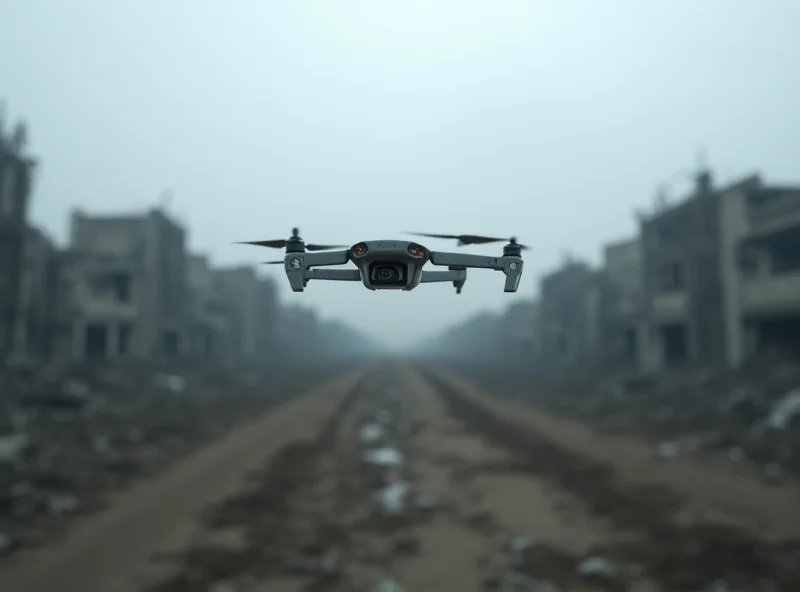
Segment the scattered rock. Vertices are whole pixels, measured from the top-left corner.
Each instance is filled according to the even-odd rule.
[[[373,587],[372,592],[406,592],[405,588],[393,579],[384,579],[379,582]]]
[[[608,559],[601,557],[589,557],[580,562],[577,567],[577,571],[579,575],[585,578],[600,579],[605,579],[613,577],[617,571],[616,566]]]

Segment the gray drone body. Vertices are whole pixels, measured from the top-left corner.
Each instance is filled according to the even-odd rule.
[[[248,243],[277,248],[285,247],[286,253],[283,261],[267,262],[275,264],[283,263],[292,291],[303,292],[309,280],[360,281],[368,290],[412,290],[422,283],[451,282],[459,294],[466,281],[467,269],[474,268],[501,271],[505,274],[504,292],[516,292],[520,282],[523,266],[521,252],[524,247],[513,239],[505,246],[501,258],[473,254],[433,251],[415,242],[396,240],[380,240],[360,242],[347,249],[327,250],[334,248],[321,245],[306,245],[295,228],[292,237],[284,241],[260,241]],[[432,235],[458,239],[461,244],[480,244],[501,240],[482,237],[470,237],[482,240],[473,243],[444,235]],[[353,264],[356,269],[330,269],[330,267]],[[426,265],[446,267],[446,271],[424,269]]]

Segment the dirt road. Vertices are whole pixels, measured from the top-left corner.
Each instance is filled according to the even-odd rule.
[[[800,539],[800,491],[777,489],[719,467],[679,459],[666,465],[646,443],[596,434],[591,430],[488,395],[454,376],[391,368],[359,378],[352,376],[283,408],[199,454],[166,477],[120,497],[108,513],[88,519],[61,547],[38,551],[0,565],[0,591],[118,592],[149,591],[272,592],[329,591],[422,592],[490,590],[676,592],[795,591],[800,589]]]
[[[108,510],[84,519],[58,544],[13,556],[0,562],[0,591],[7,592],[130,592],[139,590],[158,574],[159,566],[153,566],[150,560],[154,553],[185,546],[196,539],[201,512],[207,504],[230,495],[242,487],[242,479],[288,442],[315,433],[321,424],[359,385],[363,377],[358,373],[344,375],[282,407],[220,441],[200,450],[186,459],[170,473],[156,480],[141,483],[112,499]]]

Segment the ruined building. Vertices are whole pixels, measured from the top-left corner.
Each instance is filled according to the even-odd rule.
[[[43,231],[29,226],[26,230],[23,245],[23,262],[20,285],[20,299],[17,313],[14,336],[14,352],[27,358],[47,359],[64,353],[64,345],[69,337],[71,328],[67,322],[68,318],[63,312],[61,296],[65,294],[64,287],[61,281],[61,255],[53,242]]]
[[[651,369],[686,364],[705,366],[734,366],[771,342],[784,342],[800,332],[800,258],[797,254],[800,241],[800,189],[766,186],[757,175],[724,187],[714,187],[709,171],[702,171],[697,177],[694,192],[681,202],[640,221],[643,255],[643,365]]]
[[[756,177],[750,184],[738,187],[728,192],[721,212],[724,230],[723,239],[725,250],[721,274],[726,286],[726,298],[724,312],[727,321],[726,334],[726,359],[730,365],[735,365],[752,355],[775,348],[796,354],[800,351],[800,187],[769,186]]]
[[[189,291],[189,306],[190,316],[188,328],[188,354],[194,358],[206,360],[212,359],[225,363],[231,362],[231,348],[236,335],[232,332],[236,327],[236,312],[233,306],[227,301],[225,292],[215,279],[215,275],[207,257],[199,255],[191,255],[189,261],[188,283]]]
[[[188,273],[185,230],[158,208],[144,214],[125,216],[89,216],[79,211],[72,212],[70,241],[64,272],[71,289],[72,348],[74,357],[101,358],[124,356],[147,357],[180,355],[186,351],[187,285]]]
[[[0,119],[0,360],[6,358],[15,348],[14,340],[16,336],[22,286],[24,249],[27,227],[28,202],[30,194],[35,161],[25,154],[26,142],[26,128],[22,123],[17,126],[12,134],[7,135]]]
[[[539,320],[539,354],[543,362],[563,366],[592,363],[596,358],[599,342],[600,286],[598,273],[585,263],[572,261],[568,261],[561,269],[544,277],[540,283]]]
[[[640,346],[642,339],[642,249],[640,240],[636,238],[606,246],[600,281],[600,332],[602,343],[599,353],[604,364],[610,367],[621,368],[634,368],[640,364]]]
[[[643,313],[645,326],[642,345],[643,367],[653,369],[683,364],[718,365],[725,362],[725,323],[722,305],[724,286],[720,275],[722,229],[720,217],[720,198],[725,191],[714,188],[710,171],[701,171],[697,176],[694,192],[681,202],[640,220],[640,228],[643,252]]]
[[[265,360],[272,352],[278,312],[277,287],[272,279],[259,277],[251,266],[237,266],[226,268],[220,268],[213,271],[215,289],[236,313],[231,318],[230,332],[235,338],[229,345],[231,355],[242,361],[252,361]]]

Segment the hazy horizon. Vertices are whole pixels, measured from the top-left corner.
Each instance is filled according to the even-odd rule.
[[[68,3],[6,0],[0,30],[0,97],[8,102],[7,126],[22,118],[30,124],[30,152],[40,159],[30,217],[63,244],[71,210],[78,206],[90,213],[125,211],[155,206],[166,189],[173,193],[170,210],[188,225],[190,249],[224,266],[280,258],[282,251],[230,244],[235,241],[286,237],[298,225],[306,241],[352,244],[360,240],[400,237],[402,231],[513,235],[532,246],[518,294],[504,294],[502,273],[471,270],[461,296],[448,284],[425,285],[410,293],[373,293],[354,283],[311,282],[304,294],[292,294],[280,267],[266,270],[277,278],[283,301],[313,306],[325,318],[339,318],[393,346],[402,347],[480,310],[500,310],[512,301],[533,296],[538,276],[558,266],[565,252],[598,263],[603,245],[635,235],[634,209],[650,209],[658,185],[697,165],[697,153],[703,149],[720,183],[758,171],[769,183],[799,181],[800,126],[795,101],[800,85],[800,42],[794,30],[800,19],[800,4],[786,0],[752,3],[667,1],[457,2],[242,2],[205,8],[185,0],[120,3],[79,0]],[[689,184],[684,177],[669,188],[679,198]],[[442,250],[457,248],[446,241],[429,240],[425,245]],[[473,249],[480,253],[499,252],[500,246]]]

